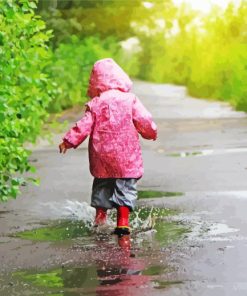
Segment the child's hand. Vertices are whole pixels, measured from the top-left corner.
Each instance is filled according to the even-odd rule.
[[[68,148],[67,147],[65,142],[63,142],[59,145],[59,149],[60,153],[61,153],[65,154]]]

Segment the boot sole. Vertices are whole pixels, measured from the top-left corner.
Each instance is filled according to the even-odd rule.
[[[127,227],[116,227],[112,234],[119,235],[117,236],[129,235],[130,233],[130,229]]]

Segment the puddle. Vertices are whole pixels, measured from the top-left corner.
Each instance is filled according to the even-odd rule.
[[[46,226],[42,226],[42,227],[15,233],[13,236],[28,240],[39,241],[46,241],[55,242],[72,240],[78,238],[89,238],[98,234],[96,232],[101,232],[106,235],[110,235],[113,230],[114,230],[116,218],[116,211],[114,210],[110,212],[108,219],[108,223],[100,228],[95,229],[92,222],[91,224],[86,218],[86,221],[65,219],[66,220],[48,221]],[[166,221],[166,217],[177,214],[177,211],[166,208],[154,208],[143,207],[135,209],[137,210],[130,214],[130,225],[133,235],[153,229],[159,241],[171,241],[173,236],[177,233],[180,234],[181,225],[178,225],[178,222],[172,222]],[[158,232],[165,232],[163,236]],[[181,228],[187,230],[184,226]]]
[[[213,222],[209,220],[211,219],[205,220],[204,214],[208,212],[199,212],[196,214],[191,214],[189,215],[182,213],[176,216],[170,217],[173,222],[177,221],[178,223],[182,222],[191,230],[185,233],[186,241],[195,244],[203,242],[225,242],[240,241],[245,240],[246,242],[247,237],[240,235],[240,229],[232,227],[224,223],[220,222]]]
[[[118,295],[122,296],[131,295],[142,295],[153,288],[156,289],[165,289],[171,286],[176,286],[184,283],[181,281],[165,281],[156,279],[164,270],[154,274],[145,271],[145,261],[138,259],[129,257],[124,263],[119,260],[119,264],[112,264],[114,260],[110,262],[98,261],[92,266],[76,268],[61,268],[37,273],[34,271],[28,271],[16,272],[12,274],[13,286],[22,284],[24,290],[32,291],[36,295],[64,295],[68,296],[83,295]]]
[[[0,244],[2,244],[9,243],[10,239],[11,238],[5,237],[0,237]]]
[[[190,232],[190,229],[184,225],[179,222],[167,222],[165,223],[157,223],[155,227],[156,232],[157,231],[155,235],[155,239],[163,246],[169,245],[171,243],[175,242],[180,239],[186,234]]]
[[[230,154],[241,153],[245,153],[247,152],[247,148],[243,147],[239,148],[235,148],[219,149],[207,149],[199,151],[191,151],[185,152],[187,151],[179,152],[175,152],[166,154],[167,156],[172,157],[181,157],[181,158],[185,157],[200,156],[219,155]]]
[[[20,270],[7,275],[9,277],[3,282],[12,283],[1,287],[6,295],[12,295],[13,290],[18,295],[49,295],[58,296],[97,295],[118,295],[123,296],[130,295],[143,296],[144,291],[150,296],[155,289],[167,289],[171,286],[181,285],[182,281],[175,279],[171,280],[170,274],[174,271],[174,267],[169,265],[170,256],[167,256],[168,249],[173,250],[174,246],[191,230],[179,221],[171,221],[170,217],[179,213],[174,210],[163,208],[155,208],[141,207],[131,214],[130,224],[132,229],[131,238],[131,248],[123,248],[119,242],[120,239],[113,235],[105,235],[101,236],[95,233],[87,219],[84,221],[72,219],[48,222],[45,226],[32,230],[15,233],[18,237],[29,240],[36,241],[37,245],[40,241],[61,242],[68,241],[72,244],[62,244],[66,248],[66,253],[73,253],[72,259],[66,261],[58,266],[52,264],[43,268]],[[109,217],[109,227],[111,231],[116,218],[116,211],[112,211]],[[58,248],[60,244],[56,243],[53,247]]]
[[[240,230],[238,229],[232,228],[225,224],[221,223],[217,223],[216,225],[216,223],[212,225],[211,226],[208,231],[207,234],[209,236],[211,236],[215,237],[219,235],[237,232]]]
[[[185,152],[175,153],[171,153],[167,154],[167,156],[174,157],[185,157],[196,156],[203,155],[203,153],[198,151],[194,152]]]
[[[4,218],[4,216],[8,214],[14,212],[12,211],[3,210],[1,211],[0,212],[0,219],[3,218]]]
[[[154,198],[169,197],[183,196],[185,194],[181,192],[172,192],[158,191],[154,191],[146,190],[144,191],[138,191],[138,199]]]
[[[153,281],[154,283],[154,288],[157,289],[166,289],[173,285],[178,285],[183,284],[183,281]]]
[[[151,295],[154,289],[169,289],[169,287],[183,284],[182,280],[171,280],[171,273],[174,272],[174,267],[169,265],[169,257],[152,243],[148,246],[144,243],[149,239],[142,236],[143,241],[138,240],[138,235],[132,234],[132,243],[133,245],[131,249],[122,249],[112,242],[110,238],[103,242],[98,241],[98,249],[90,248],[93,254],[92,259],[88,261],[80,262],[80,257],[82,249],[78,248],[78,254],[75,262],[70,262],[69,265],[43,270],[23,270],[11,273],[9,280],[12,286],[5,289],[8,293],[12,289],[24,291],[29,295],[59,295],[63,296],[90,295],[118,295],[122,296],[131,295],[141,296],[145,291],[146,295]],[[181,232],[181,224],[178,232],[174,223],[162,222],[167,225],[158,227],[154,236],[152,236],[152,241],[160,242],[160,246],[181,238],[185,230]],[[160,231],[166,231],[167,233],[160,233]]]
[[[72,239],[79,237],[85,237],[90,235],[90,227],[85,223],[81,221],[61,220],[63,221],[57,221],[55,222],[53,221],[45,227],[37,228],[30,230],[25,231],[14,234],[15,237],[18,237],[23,239],[39,241],[62,241]]]
[[[61,268],[62,269],[58,269],[50,271],[39,273],[25,272],[27,271],[17,272],[13,273],[13,275],[27,282],[31,283],[35,286],[45,287],[50,288],[54,288],[63,287],[62,275],[63,269]]]

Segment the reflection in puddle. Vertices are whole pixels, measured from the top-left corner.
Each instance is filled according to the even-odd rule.
[[[131,239],[131,247],[120,244],[121,238],[116,242],[117,237],[112,235],[104,234],[98,235],[92,232],[91,225],[82,221],[68,220],[57,222],[53,222],[44,227],[32,230],[17,233],[18,237],[39,241],[60,241],[61,245],[63,240],[71,242],[73,250],[76,254],[74,260],[62,266],[40,270],[23,270],[15,272],[10,275],[10,281],[14,284],[5,290],[7,295],[11,295],[11,289],[19,290],[26,295],[64,295],[68,296],[79,295],[121,295],[125,296],[132,295],[143,295],[144,289],[146,293],[155,289],[167,289],[171,286],[180,285],[182,282],[173,278],[172,282],[169,275],[174,271],[168,261],[169,257],[165,254],[165,250],[171,247],[187,233],[191,230],[188,227],[176,221],[175,222],[166,219],[172,215],[177,214],[175,211],[163,208],[149,208],[145,207],[139,209],[131,215],[132,232]],[[149,223],[151,223],[151,230],[142,231]],[[88,252],[86,257],[91,259],[82,259],[83,252]],[[109,219],[115,220],[114,211]],[[57,243],[54,247],[59,247]],[[90,246],[86,250],[85,246]],[[16,293],[15,295],[25,295]]]
[[[182,284],[182,281],[159,280],[159,276],[164,275],[166,271],[160,266],[150,267],[152,268],[146,267],[147,262],[143,259],[138,258],[134,258],[122,250],[119,253],[113,252],[112,256],[107,260],[95,260],[94,265],[74,268],[70,267],[56,269],[37,273],[34,271],[23,271],[13,273],[13,280],[18,284],[23,282],[29,287],[29,291],[35,292],[35,295],[101,295],[121,295],[125,296],[132,295],[143,295],[143,288],[145,292],[153,288],[158,289],[162,289],[169,288],[169,286]],[[156,269],[156,273],[152,271]]]
[[[173,192],[157,191],[146,190],[144,191],[138,191],[138,199],[153,198],[168,197],[172,197],[181,196],[184,194],[181,192]]]
[[[154,281],[154,288],[159,289],[165,289],[172,285],[184,284],[183,283],[183,281],[162,281],[156,280],[158,281]]]
[[[89,226],[85,223],[81,221],[62,220],[57,222],[52,222],[46,227],[37,228],[32,230],[29,230],[21,232],[15,234],[16,237],[19,237],[24,239],[42,241],[62,241],[75,238],[78,237],[84,237],[89,236],[90,232],[90,230]]]
[[[39,271],[34,270],[14,272],[11,279],[15,288],[22,285],[22,289],[34,295],[101,295],[143,295],[143,288],[146,292],[150,289],[165,289],[172,285],[178,285],[183,283],[179,280],[169,281],[169,274],[172,270],[165,260],[160,260],[160,255],[157,254],[157,250],[149,250],[149,256],[141,256],[142,250],[138,252],[135,248],[131,250],[117,247],[116,245],[109,244],[106,242],[102,242],[103,246],[100,250],[100,254],[95,254],[95,259],[89,264],[81,264],[81,266],[69,266],[57,268],[49,270]]]

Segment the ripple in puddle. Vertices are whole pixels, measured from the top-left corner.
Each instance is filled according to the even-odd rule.
[[[68,266],[44,270],[23,270],[12,273],[10,279],[12,286],[4,290],[11,295],[11,290],[19,291],[28,295],[51,295],[55,296],[100,295],[125,295],[143,295],[144,291],[148,295],[155,295],[153,291],[161,289],[168,289],[172,286],[180,285],[182,282],[176,279],[171,280],[171,273],[174,272],[168,261],[168,256],[162,251],[164,246],[167,248],[182,238],[190,229],[186,226],[178,222],[169,221],[168,217],[177,213],[175,211],[163,208],[142,208],[131,214],[132,233],[131,237],[132,249],[122,249],[112,242],[115,236],[106,236],[103,240],[96,234],[92,232],[92,228],[90,224],[79,221],[66,220],[50,224],[44,227],[15,234],[21,238],[39,241],[58,241],[71,240],[76,245],[75,252],[78,252],[76,262],[70,262]],[[86,242],[90,247],[87,252],[89,260],[80,262],[80,255],[84,252],[83,245]],[[109,218],[115,221],[115,212]],[[153,229],[147,231],[147,226]],[[15,295],[25,295],[16,293]]]

